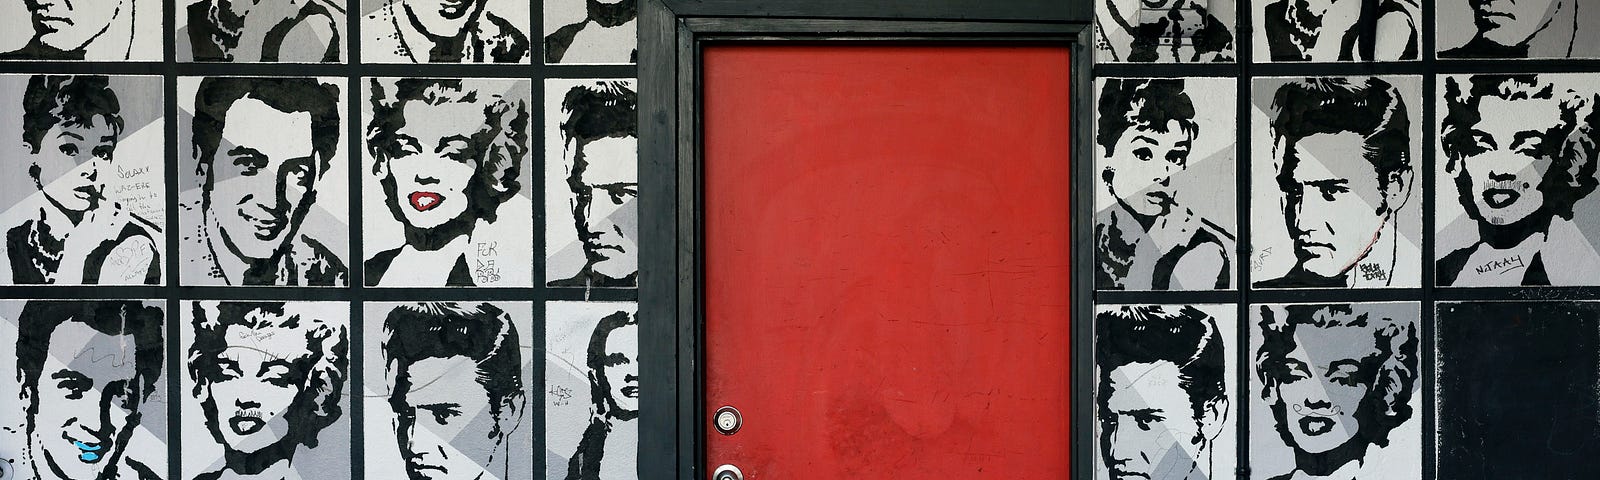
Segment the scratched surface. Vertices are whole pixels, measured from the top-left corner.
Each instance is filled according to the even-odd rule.
[[[1069,63],[1066,49],[1039,47],[714,47],[705,52],[706,382],[707,419],[723,404],[740,408],[746,420],[743,430],[728,438],[708,429],[707,460],[711,466],[734,462],[751,478],[1064,478],[1068,473],[1069,337]]]

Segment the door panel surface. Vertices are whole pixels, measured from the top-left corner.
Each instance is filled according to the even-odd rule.
[[[724,404],[743,412],[743,429],[728,437],[706,425],[707,473],[724,463],[738,465],[749,479],[1066,479],[1069,471],[1070,171],[1069,53],[1066,47],[964,45],[777,45],[769,43],[710,46],[703,51],[705,378],[706,419]]]

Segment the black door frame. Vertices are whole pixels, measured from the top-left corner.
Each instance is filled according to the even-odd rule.
[[[1068,46],[1072,54],[1071,142],[1076,163],[1072,169],[1072,310],[1075,321],[1071,328],[1072,478],[1092,479],[1092,373],[1091,344],[1092,292],[1090,230],[1092,225],[1093,173],[1090,134],[1093,107],[1090,36],[1092,2],[1083,0],[640,0],[639,68],[640,162],[640,253],[641,383],[645,393],[640,420],[639,472],[641,480],[704,479],[706,418],[704,414],[702,341],[704,321],[702,279],[700,54],[705,44],[720,42],[1019,42]]]

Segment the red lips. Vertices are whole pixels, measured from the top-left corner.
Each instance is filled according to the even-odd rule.
[[[432,192],[413,192],[408,196],[411,206],[419,212],[424,212],[437,207],[443,202],[444,198],[442,195]]]

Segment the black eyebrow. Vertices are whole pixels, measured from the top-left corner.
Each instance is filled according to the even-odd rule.
[[[1544,140],[1544,132],[1529,130],[1525,130],[1514,133],[1512,141],[1510,145],[1514,147],[1523,144],[1524,141],[1528,139]]]
[[[249,147],[237,146],[227,151],[227,154],[232,155],[242,155],[254,157],[265,157],[265,155],[259,151]]]
[[[1174,148],[1188,148],[1191,142],[1188,140],[1182,140],[1174,143]]]
[[[270,367],[281,366],[293,372],[294,368],[294,363],[285,359],[274,359],[262,363],[257,374],[265,373]]]
[[[604,358],[605,362],[604,364],[608,366],[612,366],[630,363],[632,362],[624,353],[613,353],[608,355]]]
[[[1321,188],[1333,186],[1339,186],[1350,183],[1348,179],[1337,178],[1333,179],[1318,180],[1303,182],[1304,184]]]
[[[438,153],[443,151],[447,145],[451,142],[459,141],[467,144],[467,146],[471,146],[472,142],[469,137],[462,135],[453,135],[451,136],[441,138],[436,147],[434,153]]]
[[[1359,371],[1361,364],[1360,360],[1352,359],[1342,359],[1333,361],[1328,364],[1328,371],[1331,372],[1338,368],[1347,366],[1354,367]]]
[[[1135,135],[1132,141],[1137,141],[1142,140],[1147,143],[1154,144],[1159,144],[1154,138],[1143,135]]]
[[[55,379],[67,379],[86,380],[87,376],[80,372],[67,369],[61,369],[51,375],[50,378]]]
[[[115,142],[117,139],[116,135],[108,135],[106,136],[102,136],[100,140],[102,142]]]
[[[58,135],[59,138],[65,136],[67,137],[71,137],[78,140],[84,140],[84,138],[78,134],[63,130]]]

